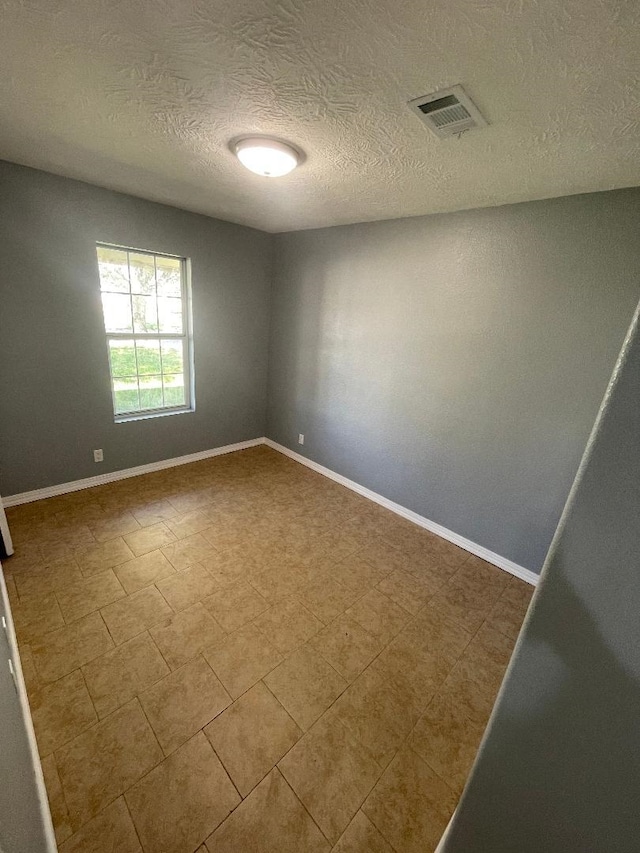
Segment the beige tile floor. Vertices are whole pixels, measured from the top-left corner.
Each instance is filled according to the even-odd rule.
[[[462,790],[529,600],[531,587],[266,447],[256,448],[11,509],[8,513],[17,551],[4,565],[57,838],[62,853],[323,853],[427,853],[435,848]]]

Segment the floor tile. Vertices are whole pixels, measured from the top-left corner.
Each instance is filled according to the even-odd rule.
[[[169,501],[180,514],[186,513],[202,507],[210,505],[214,499],[213,493],[206,489],[189,489],[180,493],[170,494]]]
[[[413,750],[405,749],[396,756],[364,804],[362,810],[393,848],[408,853],[422,853],[435,850],[455,807],[457,798],[431,768]]]
[[[525,616],[529,605],[534,588],[514,577],[507,585],[487,617],[487,624],[514,640],[518,637]]]
[[[390,545],[378,536],[372,536],[367,541],[358,551],[358,556],[374,567],[384,572],[387,576],[398,570],[403,571],[408,571],[408,567],[411,563],[411,558],[406,552],[402,552]]]
[[[126,512],[113,516],[107,517],[103,520],[88,523],[89,528],[97,542],[104,542],[119,537],[123,536],[139,529],[139,524],[131,513]]]
[[[142,849],[128,810],[123,797],[120,797],[107,806],[60,847],[60,853],[142,853]]]
[[[212,614],[225,631],[230,632],[234,631],[241,627],[269,608],[269,603],[248,583],[243,580],[217,589],[210,596],[203,600],[203,604]]]
[[[327,720],[338,720],[355,739],[364,746],[382,768],[387,766],[417,721],[419,714],[406,700],[406,695],[399,690],[389,681],[367,669],[337,700],[326,714]]]
[[[85,665],[82,670],[90,694],[99,717],[102,718],[123,705],[169,673],[168,667],[149,635],[145,632]]]
[[[210,556],[213,549],[201,533],[196,533],[162,548],[162,552],[177,571],[181,571],[196,563],[200,562]]]
[[[204,655],[233,699],[237,698],[278,665],[282,659],[282,655],[253,624],[249,624],[231,634],[205,651]]]
[[[77,563],[73,558],[62,558],[51,562],[47,565],[39,567],[30,572],[21,573],[15,576],[17,589],[21,597],[42,596],[50,594],[67,586],[76,581],[81,580],[83,576]]]
[[[240,547],[222,552],[213,552],[207,557],[201,563],[221,587],[230,585],[242,580],[247,580],[251,573],[256,571],[255,564],[252,557],[247,555],[245,549]]]
[[[353,819],[333,849],[331,853],[395,853],[392,848],[362,811],[358,811]]]
[[[47,561],[44,560],[39,546],[26,541],[23,546],[18,546],[15,553],[9,558],[3,561],[3,570],[5,575],[10,574],[14,576],[23,575],[28,575],[33,572],[41,569],[47,565]],[[11,508],[6,508],[8,521],[12,524],[12,530],[15,536],[15,524],[11,522],[10,511]],[[66,550],[65,555],[69,556],[70,552]]]
[[[426,552],[434,556],[442,566],[446,566],[456,571],[477,559],[480,563],[485,563],[478,558],[471,555],[465,550],[448,541],[433,534]]]
[[[361,595],[365,594],[390,573],[391,570],[373,566],[357,553],[347,557],[335,565],[332,570],[335,578],[346,588]]]
[[[456,664],[440,689],[441,693],[457,704],[467,716],[481,726],[486,726],[494,706],[498,688],[493,684],[487,684],[482,681],[470,676],[467,671]]]
[[[315,541],[315,546],[332,562],[338,562],[357,552],[360,547],[360,543],[354,538],[332,525],[328,532],[321,533]],[[338,511],[338,518],[341,519],[342,515]]]
[[[192,853],[221,823],[240,801],[238,794],[203,733],[198,733],[127,792],[126,799],[137,831],[145,851],[152,853]]]
[[[55,521],[61,524],[85,524],[92,528],[96,523],[108,519],[109,515],[103,509],[98,502],[88,501],[76,506],[70,506],[54,514]]]
[[[59,845],[72,835],[72,831],[68,811],[61,785],[54,756],[50,755],[41,759],[41,763],[47,794],[56,840]]]
[[[76,670],[54,683],[40,689],[30,696],[31,713],[40,755],[45,756],[72,740],[98,720],[95,710],[80,670]]]
[[[474,760],[484,732],[484,726],[470,719],[451,697],[438,695],[432,701],[412,732],[409,745],[447,784],[457,795],[461,793]]]
[[[123,537],[126,543],[136,557],[142,556],[146,554],[164,547],[175,541],[176,538],[164,522],[160,522],[153,525],[144,527]]]
[[[327,624],[340,615],[358,599],[359,593],[346,588],[329,574],[322,572],[320,576],[304,587],[300,593],[299,597],[305,607],[324,623]]]
[[[176,516],[178,512],[168,500],[158,500],[133,508],[131,512],[141,526],[146,527],[163,522]]]
[[[402,696],[407,708],[418,715],[424,711],[436,691],[444,681],[449,672],[448,665],[443,663],[441,659],[425,651],[399,643],[392,643],[373,661],[369,669],[372,674],[379,676],[383,682],[392,684],[395,690]]]
[[[45,683],[54,681],[113,648],[114,644],[103,620],[99,613],[92,613],[80,620],[50,633],[40,640],[32,644],[33,659],[39,676]]]
[[[150,629],[150,633],[171,669],[175,669],[220,641],[224,636],[224,632],[211,615],[202,604],[198,603],[170,618],[167,623]]]
[[[298,599],[292,597],[283,600],[258,616],[253,622],[266,637],[281,653],[286,654],[292,651],[318,632],[325,626],[300,604]]]
[[[246,530],[245,526],[238,523],[238,520],[231,517],[226,517],[218,520],[212,519],[210,526],[203,531],[203,536],[216,552],[229,552],[234,551],[241,555],[246,560],[249,555],[247,545],[244,541],[246,536]]]
[[[264,678],[265,683],[296,722],[302,729],[307,730],[335,700],[347,686],[347,681],[316,651],[304,645]]]
[[[114,572],[110,569],[75,582],[61,590],[56,595],[64,618],[67,623],[75,621],[124,597],[125,593]]]
[[[390,641],[409,621],[410,615],[401,607],[377,590],[371,590],[346,611],[346,615],[354,619],[373,636],[384,642]]]
[[[394,523],[388,529],[381,532],[381,538],[399,550],[410,554],[415,553],[432,553],[438,539],[434,534],[404,519],[396,518]],[[446,549],[443,549],[442,559],[448,559]],[[468,555],[463,551],[462,560]],[[456,549],[455,553],[461,550]]]
[[[279,537],[275,543],[262,535],[253,534],[245,528],[235,532],[233,537],[228,533],[228,539],[233,544],[225,543],[224,538],[217,537],[212,532],[215,528],[209,527],[203,534],[218,550],[210,556],[205,564],[207,568],[215,577],[217,573],[231,576],[235,579],[252,576],[271,568],[280,566],[286,559],[282,548],[278,546]]]
[[[515,640],[485,623],[481,627],[460,656],[460,661],[466,661],[474,673],[484,670],[480,677],[490,680],[492,676],[496,684],[500,683],[511,658]]]
[[[137,700],[134,700],[100,722],[56,753],[58,769],[74,830],[96,815],[105,806],[121,794],[162,760],[163,754]]]
[[[222,712],[232,701],[209,665],[202,657],[198,657],[172,672],[140,695],[140,702],[164,752],[168,754],[180,746]]]
[[[49,632],[61,628],[65,624],[63,616],[54,593],[44,595],[24,596],[18,605],[12,604],[12,612],[16,633],[20,643],[28,643],[37,641]]]
[[[153,626],[171,617],[172,610],[156,587],[149,587],[101,609],[101,613],[112,637],[116,645],[120,644]]]
[[[430,585],[417,579],[407,572],[400,570],[396,570],[378,583],[377,589],[406,611],[415,615],[433,596],[439,589],[440,585]]]
[[[467,555],[466,559],[452,579],[452,583],[461,584],[481,592],[491,591],[498,593],[507,587],[512,576],[502,570],[474,555]],[[446,543],[438,545],[446,548]]]
[[[297,567],[283,560],[282,564],[267,569],[260,573],[251,575],[250,580],[251,584],[263,598],[273,604],[287,597],[302,591],[306,584],[304,575]]]
[[[205,728],[205,733],[241,795],[245,797],[291,748],[301,736],[302,732],[283,707],[263,683],[259,682]]]
[[[146,587],[152,585],[157,581],[175,574],[177,572],[161,551],[156,550],[115,567],[114,572],[128,595]]]
[[[183,539],[187,537],[200,532],[209,527],[211,523],[209,514],[201,509],[194,509],[183,513],[167,521],[166,524],[168,528],[172,533],[175,539]]]
[[[405,626],[398,636],[397,641],[412,645],[416,648],[427,651],[448,661],[451,667],[461,655],[471,640],[473,635],[456,622],[448,618],[440,612],[433,600],[415,617]]]
[[[19,597],[17,588],[15,578],[7,569],[3,569],[5,584],[7,592],[7,596],[11,607],[17,608],[19,605]]]
[[[429,604],[439,611],[441,615],[459,624],[471,633],[475,633],[481,625],[501,595],[501,589],[496,586],[483,589],[474,586],[470,586],[461,580],[456,580],[457,576],[435,596],[431,600]]]
[[[133,559],[134,555],[122,538],[116,538],[105,542],[86,546],[75,551],[75,557],[84,575],[89,576],[103,571]]]
[[[95,539],[88,526],[78,523],[62,523],[58,521],[50,525],[47,530],[37,535],[38,542],[42,549],[48,552],[58,551],[59,546],[63,547],[66,554],[69,547],[76,548],[83,548],[95,543]],[[63,555],[58,552],[58,557]]]
[[[157,582],[156,586],[168,603],[176,612],[187,608],[211,595],[218,589],[218,585],[203,566],[197,564],[185,570]]]
[[[374,637],[359,624],[356,620],[344,615],[329,624],[325,629],[309,640],[309,645],[321,653],[324,657],[342,677],[349,681],[353,681],[380,652],[384,646],[380,640]]]
[[[440,691],[450,697],[472,719],[482,726],[486,725],[490,715],[509,660],[513,641],[499,632],[483,626],[464,652],[449,674]]]
[[[208,839],[206,845],[208,853],[329,853],[329,844],[277,769],[274,769]]]
[[[293,748],[278,765],[284,776],[327,838],[333,843],[337,841],[375,784],[381,772],[379,765],[365,748],[353,739],[339,722],[320,720]]]

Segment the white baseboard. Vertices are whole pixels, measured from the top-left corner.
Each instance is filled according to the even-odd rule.
[[[420,526],[507,572],[534,586],[538,584],[539,576],[533,572],[497,554],[422,516],[323,466],[265,437],[264,444],[321,474],[331,479]]]
[[[2,504],[6,507],[27,503],[100,485],[198,461],[205,459],[264,444],[265,439],[262,437],[182,456],[108,473],[18,494],[2,497]]]

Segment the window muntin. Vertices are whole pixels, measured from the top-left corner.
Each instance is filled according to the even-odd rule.
[[[162,413],[189,410],[192,405],[191,394],[189,315],[187,287],[187,259],[97,243],[97,254],[103,311],[108,350],[114,413],[117,420]]]

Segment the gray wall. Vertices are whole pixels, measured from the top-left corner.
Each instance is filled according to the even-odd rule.
[[[280,235],[276,239],[271,331],[268,436],[414,511],[531,570],[540,570],[638,297],[640,277],[640,190],[633,189],[465,212]],[[306,435],[304,449],[296,445],[299,431]]]
[[[640,847],[640,665],[638,623],[640,604],[640,336],[636,325],[612,386],[554,542],[471,777],[443,848],[448,853],[540,853],[544,851],[568,853],[636,853]]]
[[[145,201],[12,164],[0,163],[0,492],[4,496],[262,436],[265,428],[267,348],[272,241],[268,234]],[[96,240],[187,256],[192,260],[195,351],[196,412],[121,424],[114,424],[95,252]],[[93,448],[104,448],[105,463],[93,463]]]

